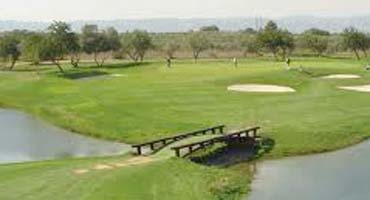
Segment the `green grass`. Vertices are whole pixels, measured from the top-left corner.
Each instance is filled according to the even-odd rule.
[[[175,198],[181,200],[199,200],[216,199],[225,195],[229,199],[237,199],[242,192],[245,192],[245,185],[246,177],[242,183],[235,173],[224,170],[203,167],[180,159],[172,159],[164,161],[159,161],[144,165],[134,166],[110,170],[93,170],[88,173],[80,175],[75,175],[72,170],[82,168],[90,168],[98,163],[110,163],[125,160],[125,158],[107,158],[105,159],[73,160],[56,161],[0,166],[0,199],[9,200],[16,200],[20,199],[29,200],[46,200],[50,199],[57,200],[65,200],[69,199],[78,200],[116,200],[120,199],[139,200],[171,200]],[[232,194],[222,191],[231,187],[234,191]]]
[[[241,60],[239,68],[234,68],[231,63],[225,60],[207,60],[194,65],[191,61],[177,61],[172,69],[166,68],[162,62],[151,62],[136,66],[113,64],[105,68],[93,70],[113,74],[124,74],[124,77],[110,77],[86,80],[69,79],[58,76],[55,67],[46,66],[39,76],[32,72],[2,73],[0,81],[1,100],[0,104],[24,110],[60,126],[81,133],[103,138],[135,143],[219,124],[226,124],[235,129],[256,124],[262,126],[264,133],[276,140],[276,146],[271,154],[280,155],[314,152],[333,149],[358,142],[370,135],[370,128],[366,119],[370,118],[369,94],[338,90],[335,86],[368,83],[370,75],[363,70],[357,61],[346,59],[325,59],[303,58],[294,60],[293,65],[297,66],[302,65],[316,76],[334,73],[353,73],[363,75],[361,80],[322,80],[294,70],[288,71],[283,68],[281,63],[272,62],[268,60]],[[298,91],[294,94],[255,94],[228,92],[225,87],[238,83],[262,83],[286,85],[294,88]],[[69,70],[68,74],[86,72],[93,69]]]
[[[67,77],[60,76],[55,68],[47,65],[42,67],[39,76],[26,65],[19,68],[17,72],[0,72],[0,106],[20,109],[59,126],[87,135],[131,143],[140,142],[220,124],[228,124],[230,130],[255,125],[262,125],[262,133],[275,140],[276,145],[268,155],[272,157],[319,152],[337,149],[362,141],[370,136],[370,126],[368,121],[370,117],[369,94],[340,90],[335,87],[345,85],[368,84],[370,80],[370,74],[362,69],[363,63],[350,59],[310,58],[294,58],[293,63],[294,69],[288,71],[283,68],[283,64],[264,59],[255,59],[241,60],[237,69],[227,60],[202,60],[197,65],[187,60],[176,61],[171,69],[166,68],[163,62],[153,61],[139,65],[113,63],[103,68],[90,68],[88,63],[80,69],[67,69]],[[92,173],[82,178],[76,178],[68,173],[72,167],[88,164],[97,160],[74,160],[0,166],[0,199],[162,199],[216,199],[232,199],[239,195],[241,186],[246,186],[247,176],[243,177],[232,171],[202,167],[179,159],[166,159],[171,152],[165,149],[158,157],[163,159],[156,163],[104,173]],[[298,92],[286,94],[262,94],[230,92],[226,90],[227,86],[239,83],[258,83],[283,85],[293,87]],[[352,73],[362,75],[363,79],[345,80],[326,80],[318,78],[324,74]],[[126,75],[121,77],[101,77],[96,79],[84,80],[72,79],[85,73],[96,74],[121,74]],[[308,75],[296,69],[301,65],[313,75]],[[214,181],[237,176],[229,181]]]

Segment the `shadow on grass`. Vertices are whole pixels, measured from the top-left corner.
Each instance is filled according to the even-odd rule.
[[[196,163],[208,166],[227,167],[241,163],[255,160],[270,152],[274,148],[275,144],[274,140],[270,138],[263,138],[258,144],[255,142],[243,142],[235,141],[225,145],[212,151],[198,155],[189,156],[190,160]]]
[[[102,66],[90,66],[86,68],[95,69],[120,69],[129,68],[133,67],[146,66],[150,64],[149,62],[134,62],[132,63],[121,63],[109,64],[105,64]]]
[[[110,73],[100,71],[92,70],[93,71],[89,70],[84,71],[70,71],[66,72],[63,74],[58,73],[58,76],[64,78],[70,79],[72,80],[87,79],[99,77],[102,77],[107,75]]]
[[[11,69],[8,67],[0,68],[1,71],[18,72],[41,72],[50,70],[54,70],[53,69],[50,65],[41,65],[37,66],[31,65],[18,65]]]

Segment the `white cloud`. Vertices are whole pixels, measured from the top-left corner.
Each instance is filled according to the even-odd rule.
[[[369,12],[370,0],[265,0],[1,0],[0,19],[35,20],[42,20],[46,21],[55,20],[101,19],[147,18],[174,17],[180,18],[213,17],[245,17],[258,15],[268,17],[277,17],[291,15],[347,15],[364,14]]]

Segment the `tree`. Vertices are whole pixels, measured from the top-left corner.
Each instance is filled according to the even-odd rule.
[[[115,28],[111,27],[104,31],[104,32],[108,41],[107,40],[110,50],[112,51],[116,51],[120,50],[121,46],[120,40],[120,36],[118,32]]]
[[[280,30],[279,32],[280,46],[282,57],[285,59],[289,53],[290,55],[291,53],[295,47],[295,45],[293,35],[289,31],[285,30]]]
[[[66,53],[66,49],[64,49],[60,46],[59,45],[59,41],[53,36],[49,34],[47,34],[41,41],[39,56],[40,60],[43,61],[50,61],[57,66],[61,73],[64,73],[64,71],[61,65],[60,66],[60,62],[63,58],[63,57]]]
[[[195,63],[196,63],[200,55],[200,53],[212,47],[212,45],[211,43],[205,34],[201,32],[192,32],[194,33],[190,33],[188,40],[189,45],[192,51],[192,53]]]
[[[257,38],[261,45],[264,47],[274,55],[275,59],[279,59],[278,58],[279,51],[282,55],[284,59],[285,58],[289,52],[293,50],[294,48],[294,39],[292,34],[286,30],[283,30],[279,29],[276,23],[272,21],[269,21],[263,30],[259,33]]]
[[[258,39],[261,44],[273,54],[276,59],[277,57],[277,55],[280,44],[279,31],[277,25],[273,21],[269,21],[265,27],[263,31],[258,34]]]
[[[70,62],[72,66],[76,68],[79,66],[80,58],[80,54],[82,49],[79,36],[75,33],[70,33],[66,36],[68,37],[67,44],[67,51],[70,56]]]
[[[82,29],[82,48],[85,53],[89,54],[93,54],[94,57],[94,61],[97,65],[99,67],[103,66],[106,58],[107,58],[106,55],[102,55],[100,62],[98,57],[100,54],[104,54],[108,52],[112,51],[116,49],[116,41],[112,41],[116,39],[114,34],[117,32],[113,29],[109,29],[105,31],[101,32],[99,30],[97,25],[85,25]]]
[[[303,32],[305,33],[302,34],[309,34],[323,36],[330,36],[330,32],[328,31],[316,28],[312,28],[310,29],[309,29]]]
[[[367,51],[366,51],[369,47],[370,44],[369,39],[365,34],[352,27],[344,29],[343,33],[341,34],[343,38],[343,45],[345,48],[350,50],[354,52],[358,61],[360,58],[359,51],[362,51],[364,54],[366,58],[367,56]]]
[[[209,32],[219,32],[220,31],[219,27],[215,25],[210,25],[212,26],[204,26],[200,28],[200,31]]]
[[[248,53],[257,54],[259,55],[260,54],[259,52],[261,48],[261,44],[258,41],[256,36],[252,35],[247,35],[243,37],[240,42],[240,45],[243,51],[245,57],[246,57]]]
[[[41,56],[43,60],[48,60],[52,61],[52,63],[56,65],[60,71],[60,72],[65,73],[59,62],[64,58],[64,56],[74,49],[76,45],[73,37],[75,37],[71,29],[70,25],[64,22],[58,21],[54,21],[48,28],[48,33],[43,41],[42,46]]]
[[[133,60],[136,62],[140,60],[142,62],[147,51],[153,47],[152,39],[148,32],[140,30],[135,30],[135,31],[124,34],[122,41],[122,48],[124,52],[125,53]]]
[[[34,65],[38,65],[40,63],[41,59],[41,55],[42,43],[45,35],[44,35],[40,33],[32,33],[26,37],[25,38],[22,42],[21,44],[22,48],[22,54],[25,59],[29,61]]]
[[[176,40],[167,40],[165,44],[163,45],[162,49],[164,52],[166,56],[166,58],[171,59],[175,58],[174,57],[175,52],[180,48],[180,42]]]
[[[6,61],[10,61],[10,68],[8,69],[12,70],[14,68],[15,64],[19,58],[21,54],[20,45],[20,41],[15,37],[11,35],[6,35],[1,38],[0,39],[0,56]]]
[[[265,27],[264,26],[264,31],[267,31],[274,32],[278,31],[278,25],[273,21],[268,21]]]
[[[305,32],[302,36],[303,46],[308,48],[310,49],[317,54],[317,56],[321,57],[326,50],[327,52],[327,50],[329,46],[329,36],[321,34],[314,34],[314,32],[313,32],[309,31],[311,32]]]
[[[249,34],[256,34],[259,32],[254,29],[249,27],[242,31],[243,32]]]

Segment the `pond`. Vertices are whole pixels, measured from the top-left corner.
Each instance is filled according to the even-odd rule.
[[[356,146],[335,152],[316,155],[290,158],[280,160],[268,161],[257,164],[257,172],[254,180],[252,184],[252,191],[247,199],[250,200],[339,200],[370,200],[370,140]]]
[[[99,140],[87,137],[69,132],[53,126],[20,112],[4,109],[0,109],[0,164],[9,163],[32,161],[48,160],[55,159],[75,157],[105,156],[122,154],[130,151],[130,147],[125,144],[111,142]]]

